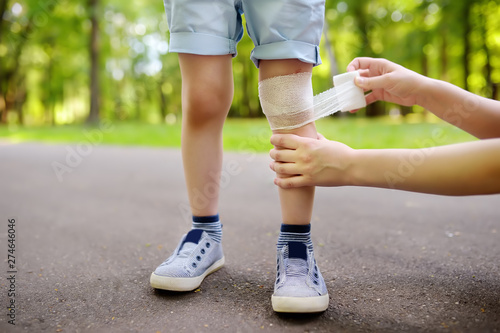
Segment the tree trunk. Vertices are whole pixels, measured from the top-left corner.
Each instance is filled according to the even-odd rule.
[[[142,93],[142,89],[141,88],[137,88],[135,91],[135,101],[134,99],[135,105],[135,110],[134,119],[139,122],[140,122],[141,118],[141,110],[143,107],[143,105],[145,94]]]
[[[323,31],[323,35],[326,49],[327,49],[330,65],[330,75],[332,78],[339,73],[333,46],[330,41],[329,36],[329,29],[328,20],[325,19],[324,24]]]
[[[363,48],[360,49],[358,56],[374,57],[375,54],[371,46],[368,34],[368,21],[371,20],[366,11],[368,4],[363,1],[360,1],[354,6],[353,11],[354,17],[356,17],[357,22],[357,26],[363,42]],[[380,116],[385,114],[385,107],[382,102],[376,102],[366,106],[366,110],[365,113],[367,117],[373,117]]]
[[[440,76],[441,80],[448,81],[448,51],[447,53],[448,43],[447,36],[448,30],[444,28],[445,29],[441,29],[441,36],[442,40],[441,47],[441,71]]]
[[[91,62],[90,75],[90,108],[89,115],[87,119],[87,124],[96,124],[99,120],[99,112],[100,114],[99,105],[100,96],[99,85],[99,33],[98,16],[97,18],[98,10],[99,0],[88,0],[88,5],[90,13],[91,29],[91,33],[89,47],[89,53]]]
[[[413,106],[407,106],[399,105],[400,113],[403,117],[405,117],[409,114],[413,113]]]
[[[462,15],[462,21],[464,25],[463,31],[463,35],[464,51],[462,60],[463,64],[464,72],[464,89],[469,90],[468,82],[468,78],[470,74],[469,65],[469,55],[471,48],[470,44],[469,35],[471,31],[471,27],[470,16],[469,14],[471,5],[467,0],[464,4]]]
[[[421,52],[421,66],[422,70],[421,74],[425,76],[428,76],[429,70],[429,63],[428,56],[425,52]],[[428,110],[424,108],[423,112],[424,118],[425,119],[427,120],[429,112]],[[424,42],[424,47],[427,43],[427,35],[425,35]],[[427,34],[425,31],[424,34]]]
[[[3,65],[4,64],[0,64],[0,123],[5,123],[6,119],[6,108],[5,91],[4,86],[7,83],[4,83],[5,79]],[[7,5],[8,0],[0,0],[0,46],[2,42],[3,32],[3,28],[4,20],[2,19],[4,16],[4,12],[6,11]]]
[[[42,101],[44,108],[44,122],[51,125],[55,124],[54,109],[54,103],[55,95],[53,79],[54,59],[53,53],[54,44],[52,40],[48,41],[49,47],[45,50],[49,58],[49,64],[48,64],[44,81],[47,83],[44,85],[45,93]]]
[[[21,77],[19,81],[18,88],[16,89],[14,107],[17,114],[18,122],[19,125],[24,125],[24,114],[23,112],[24,104],[27,98],[27,93],[24,82],[25,82],[25,77]]]
[[[484,70],[486,79],[485,96],[488,97],[494,98],[494,89],[492,79],[492,75],[493,69],[491,63],[491,52],[487,42],[487,23],[488,15],[483,15],[484,19],[480,20],[481,28],[483,36],[483,48],[485,52],[486,58],[486,62]],[[488,5],[486,2],[486,6]]]
[[[251,66],[247,63],[243,62],[242,81],[241,79],[242,85],[242,91],[240,103],[240,108],[244,108],[245,110],[243,112],[239,112],[238,116],[241,117],[242,113],[244,114],[248,117],[253,117],[252,110],[250,110],[249,88],[249,84],[250,78],[249,74],[252,70],[252,68],[247,68]]]
[[[167,108],[168,100],[167,102],[168,97],[166,95],[163,91],[163,86],[166,82],[165,70],[163,68],[160,74],[160,78],[158,84],[158,88],[160,100],[160,112],[161,122],[164,124],[167,113]]]
[[[4,14],[7,8],[8,0],[0,0],[0,18],[4,18]],[[3,28],[4,20],[2,19],[0,19],[0,43],[2,42],[3,32]]]
[[[15,101],[16,96],[15,93],[17,84],[16,79],[19,75],[20,59],[23,49],[28,39],[32,29],[32,18],[30,18],[26,27],[21,34],[20,40],[15,47],[12,57],[12,68],[2,68],[0,75],[0,110],[1,112],[0,123],[7,123],[7,116],[9,111],[16,102]],[[1,110],[2,105],[5,109]]]
[[[246,94],[247,94],[249,102],[248,106],[249,108],[249,114],[254,118],[263,117],[264,115],[261,108],[258,95],[258,91],[256,88],[258,85],[257,71],[253,68],[253,64],[251,62],[247,62],[248,66],[248,73],[249,83],[247,86]]]

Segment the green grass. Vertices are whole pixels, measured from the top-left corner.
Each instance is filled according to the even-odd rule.
[[[354,148],[362,149],[367,148],[417,148],[449,144],[474,140],[472,136],[450,125],[432,118],[432,122],[424,122],[418,119],[411,122],[404,122],[399,119],[394,120],[388,117],[373,119],[347,117],[323,119],[317,122],[318,131],[329,139],[340,141]],[[34,141],[58,143],[69,143],[90,142],[97,144],[174,147],[180,147],[180,124],[170,125],[157,125],[137,123],[117,122],[107,127],[96,127],[92,128],[79,125],[70,125],[51,127],[15,127],[0,126],[0,138],[6,139],[12,142],[25,142]],[[230,151],[252,151],[267,152],[271,147],[269,142],[270,132],[266,119],[227,119],[224,129],[224,149]]]

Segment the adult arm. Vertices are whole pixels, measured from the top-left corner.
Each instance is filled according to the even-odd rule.
[[[271,164],[271,169],[288,178],[276,177],[275,184],[283,188],[288,188],[314,185],[319,186],[362,186],[386,188],[445,195],[467,195],[500,193],[500,139],[493,139],[420,149],[380,149],[354,150],[339,142],[329,141],[322,137],[318,140],[287,134],[272,135],[271,141],[278,149],[271,150],[270,155],[275,160]]]
[[[428,78],[389,61],[385,59],[369,58],[356,58],[347,67],[347,71],[358,70],[362,76],[356,80],[356,84],[366,91],[370,91],[366,96],[367,105],[381,99],[382,100],[408,106],[413,105],[419,105],[432,112],[442,119],[481,139],[500,137],[500,102],[475,95],[449,83]]]

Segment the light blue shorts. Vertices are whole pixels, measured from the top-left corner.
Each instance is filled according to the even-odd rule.
[[[243,36],[242,20],[241,16],[244,12],[247,24],[247,31],[255,46],[251,54],[251,59],[258,68],[259,59],[298,59],[304,62],[319,65],[321,61],[319,54],[319,44],[321,37],[324,20],[324,0],[164,0],[170,34],[169,52],[186,53],[205,55],[221,55],[230,54],[237,56],[236,46]]]

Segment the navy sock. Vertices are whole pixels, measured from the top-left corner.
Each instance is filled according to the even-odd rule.
[[[306,225],[296,225],[282,224],[279,236],[277,246],[278,251],[285,245],[289,242],[298,242],[302,243],[306,245],[308,249],[313,250],[313,245],[311,239],[311,233],[310,235],[311,226],[310,224]]]
[[[214,215],[208,216],[193,216],[192,229],[200,229],[208,233],[214,241],[220,243],[222,238],[222,225],[219,218],[218,214]]]

